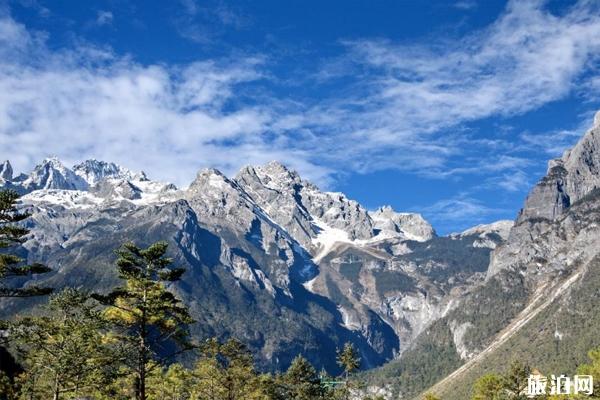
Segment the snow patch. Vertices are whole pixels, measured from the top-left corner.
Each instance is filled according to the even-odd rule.
[[[338,243],[353,243],[347,232],[341,229],[330,227],[320,219],[316,218],[313,218],[313,222],[320,230],[320,231],[316,238],[312,238],[312,243],[319,248],[317,255],[313,258],[313,262],[317,263],[323,259],[333,248]]]
[[[343,326],[348,329],[351,330],[357,331],[361,329],[361,325],[359,321],[354,318],[353,317],[344,307],[340,306],[336,307],[340,313],[342,317],[342,326]]]
[[[315,280],[316,282],[317,277],[314,277],[314,278],[303,283],[304,288],[308,290],[310,292],[315,293],[314,286]]]
[[[450,328],[452,332],[453,336],[453,341],[455,345],[457,352],[462,360],[466,360],[472,357],[473,353],[469,351],[465,343],[464,338],[466,333],[474,324],[467,322],[460,324],[453,320],[450,324]]]
[[[93,195],[88,192],[76,190],[46,189],[34,191],[21,197],[24,204],[38,205],[40,203],[47,203],[56,205],[60,205],[66,208],[79,208],[83,209],[95,207],[101,204],[105,199]]]

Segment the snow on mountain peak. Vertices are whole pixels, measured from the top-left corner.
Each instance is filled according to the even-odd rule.
[[[500,220],[495,222],[487,224],[481,224],[470,228],[460,233],[454,233],[449,236],[452,237],[459,237],[476,236],[477,238],[473,243],[473,247],[483,247],[493,249],[498,245],[499,239],[505,242],[508,238],[511,230],[514,225],[514,221],[510,220]],[[495,238],[494,235],[498,235]]]
[[[22,186],[28,191],[43,189],[86,190],[88,186],[87,182],[82,178],[76,175],[73,171],[69,169],[56,157],[45,158],[42,163],[36,166],[29,176],[23,182]]]
[[[133,179],[135,175],[133,172],[114,163],[110,162],[100,161],[94,159],[90,159],[74,166],[73,169],[74,173],[82,178],[91,186],[95,185],[104,178],[116,178]]]
[[[511,228],[514,226],[514,221],[510,220],[500,220],[495,222],[487,224],[481,224],[470,228],[459,234],[463,236],[470,235],[484,235],[490,233],[494,233],[499,235],[503,240],[507,239]]]
[[[374,212],[369,213],[373,220],[375,228],[380,230],[382,235],[391,236],[397,236],[402,235],[411,240],[426,241],[436,236],[435,231],[429,222],[424,219],[421,214],[415,213],[400,213],[395,211],[390,205],[381,207]]]
[[[4,161],[0,166],[0,180],[8,181],[12,180],[13,176],[13,170],[9,160]]]
[[[23,200],[28,202],[55,204],[69,208],[74,207],[85,208],[105,202],[127,200],[140,205],[158,202],[173,198],[178,189],[173,185],[149,180],[143,172],[135,173],[114,163],[110,163],[93,159],[85,161],[69,169],[56,157],[45,158],[29,175],[22,175],[18,177],[12,177],[12,169],[8,161],[0,165],[0,186],[16,190],[24,195]]]

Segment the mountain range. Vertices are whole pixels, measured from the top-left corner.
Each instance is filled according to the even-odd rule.
[[[600,344],[591,331],[581,331],[583,325],[599,320],[590,304],[600,288],[598,261],[600,218],[600,119],[598,115],[593,126],[573,149],[549,163],[548,174],[533,188],[515,221],[500,221],[441,237],[420,214],[398,212],[387,206],[371,211],[341,193],[325,192],[279,162],[244,167],[231,179],[215,169],[201,170],[187,188],[150,180],[144,172],[134,172],[111,162],[89,160],[69,168],[56,158],[44,159],[31,173],[15,176],[9,161],[0,165],[0,186],[20,192],[22,205],[32,213],[25,223],[31,232],[21,251],[28,260],[47,263],[54,271],[17,284],[42,284],[57,287],[73,286],[95,291],[107,291],[117,284],[113,250],[129,239],[141,245],[167,239],[174,262],[187,269],[182,280],[170,287],[188,306],[196,323],[192,325],[192,335],[197,339],[213,336],[238,338],[248,345],[264,370],[283,370],[298,353],[334,374],[337,370],[334,351],[349,340],[358,347],[364,368],[371,392],[393,397],[409,398],[429,388],[449,398],[464,398],[464,392],[454,390],[456,385],[467,388],[479,373],[506,364],[515,347],[541,367],[573,368],[591,346]],[[2,302],[0,318],[25,312],[42,299]],[[558,362],[555,356],[564,343],[578,354],[566,362]],[[548,353],[542,356],[527,350],[527,342],[535,339]]]
[[[55,287],[74,286],[96,291],[107,290],[118,283],[113,266],[113,250],[128,239],[144,245],[162,239],[170,241],[172,256],[188,270],[181,283],[173,288],[191,309],[197,323],[191,328],[194,336],[238,337],[248,343],[265,369],[285,369],[295,355],[301,353],[317,365],[335,372],[335,349],[350,340],[360,349],[364,367],[374,367],[399,356],[425,327],[454,307],[455,301],[470,284],[484,279],[491,249],[503,239],[512,223],[504,222],[441,238],[420,214],[399,213],[387,206],[371,212],[341,193],[324,192],[279,162],[245,167],[231,180],[216,169],[203,169],[186,189],[151,180],[142,172],[134,172],[113,163],[90,159],[69,169],[58,158],[49,158],[38,164],[30,174],[15,176],[8,160],[0,168],[0,185],[20,192],[22,204],[33,214],[25,223],[31,231],[23,250],[30,261],[42,261],[55,271],[37,279]],[[3,315],[15,313],[34,303],[4,302]]]

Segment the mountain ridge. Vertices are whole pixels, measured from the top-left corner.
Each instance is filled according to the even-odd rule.
[[[264,368],[284,368],[295,354],[302,353],[317,365],[336,370],[334,349],[345,341],[355,342],[367,367],[373,367],[398,356],[422,330],[449,310],[472,282],[482,280],[491,249],[503,239],[489,231],[489,240],[481,241],[486,232],[458,237],[438,237],[429,223],[418,214],[398,213],[388,207],[371,212],[341,193],[324,192],[278,162],[245,167],[232,179],[214,169],[202,169],[188,188],[180,189],[171,184],[158,182],[113,163],[89,160],[67,169],[58,159],[46,159],[32,173],[0,182],[0,186],[21,191],[23,204],[31,209],[32,217],[26,222],[32,233],[24,245],[30,260],[44,261],[56,270],[52,276],[42,278],[59,287],[74,282],[89,290],[103,290],[116,282],[114,276],[105,274],[99,264],[110,262],[113,249],[126,239],[169,240],[175,256],[189,269],[178,290],[205,326],[194,330],[195,337],[234,335],[246,340]],[[284,314],[298,322],[285,328],[277,327]],[[14,312],[16,305],[10,304],[0,314]]]
[[[591,129],[587,130],[573,149],[565,151],[562,157],[550,161],[547,174],[532,188],[513,224],[502,228],[505,238],[493,249],[484,279],[475,283],[466,294],[457,300],[457,306],[431,324],[413,341],[413,345],[401,357],[368,374],[373,390],[380,391],[390,398],[420,398],[428,390],[450,400],[469,398],[474,381],[488,372],[501,374],[515,358],[547,374],[573,374],[578,365],[586,360],[588,351],[600,345],[596,333],[600,322],[600,315],[595,308],[600,287],[600,247],[599,243],[600,199],[600,112]],[[465,231],[476,233],[477,227]]]

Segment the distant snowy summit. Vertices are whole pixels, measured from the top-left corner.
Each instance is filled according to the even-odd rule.
[[[188,189],[180,190],[173,184],[154,181],[148,178],[144,172],[134,172],[115,163],[90,159],[68,169],[56,156],[44,160],[28,174],[22,174],[15,177],[10,162],[6,161],[0,165],[0,187],[11,188],[23,195],[23,201],[27,203],[55,205],[67,208],[101,208],[115,202],[125,201],[138,206],[176,201],[183,199],[203,198],[207,214],[217,214],[220,209],[229,209],[228,213],[237,214],[243,213],[240,207],[252,208],[252,214],[261,214],[279,226],[305,248],[320,248],[324,251],[339,242],[359,245],[392,238],[405,240],[426,241],[436,236],[434,229],[420,214],[395,212],[389,205],[370,212],[357,202],[346,197],[343,193],[322,191],[315,185],[301,178],[299,174],[276,161],[260,166],[245,166],[232,180],[216,169],[202,169]]]
[[[87,160],[70,168],[66,167],[58,158],[52,157],[44,160],[34,168],[30,174],[13,177],[13,170],[9,161],[5,161],[0,168],[0,187],[10,188],[24,195],[23,200],[27,202],[36,203],[43,202],[61,205],[67,208],[97,206],[106,201],[114,201],[127,200],[137,203],[147,203],[159,200],[165,196],[178,190],[173,184],[150,181],[143,172],[135,173],[114,163],[94,160]]]

